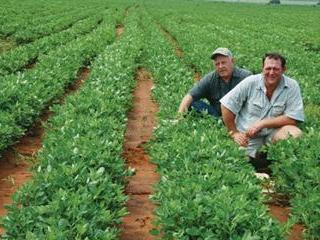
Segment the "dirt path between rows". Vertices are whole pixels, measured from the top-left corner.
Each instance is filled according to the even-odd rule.
[[[174,46],[177,57],[182,58],[184,55],[184,53],[177,40],[170,32],[159,23],[157,23],[158,26],[160,30],[166,37],[173,46]],[[201,77],[201,73],[199,72],[194,64],[188,64],[191,69],[193,70],[194,74],[194,80],[195,82],[200,81]]]
[[[119,39],[124,32],[124,26],[121,24],[120,24],[116,26],[116,38]]]
[[[133,107],[128,114],[128,121],[125,136],[124,150],[123,155],[126,160],[128,166],[135,169],[135,175],[129,178],[128,183],[125,190],[129,197],[126,208],[127,207],[129,214],[124,217],[122,226],[121,240],[146,240],[157,239],[148,232],[153,228],[152,221],[154,219],[153,212],[155,205],[150,201],[149,197],[153,192],[153,185],[159,181],[159,176],[156,172],[156,166],[149,161],[149,157],[144,149],[143,144],[149,140],[152,134],[153,129],[156,123],[155,115],[158,110],[156,105],[151,98],[151,89],[153,85],[150,75],[145,69],[139,69],[136,77],[137,85],[134,91]]]
[[[280,223],[284,224],[288,221],[290,214],[290,208],[285,206],[282,206],[270,204],[268,206],[270,212],[275,218],[279,220]],[[303,226],[299,224],[295,224],[291,229],[287,239],[290,240],[299,240],[303,239],[302,236],[303,231],[304,227]]]
[[[290,209],[289,198],[286,196],[275,193],[271,193],[270,195],[271,199],[267,204],[270,214],[274,217],[282,224],[284,224],[289,220],[291,211]],[[303,239],[302,234],[303,234],[304,226],[300,224],[294,224],[290,230],[290,231],[287,238],[289,240],[299,240]]]
[[[40,117],[21,139],[15,144],[11,146],[6,150],[1,153],[0,162],[0,216],[5,216],[6,212],[5,205],[12,203],[11,197],[21,185],[31,179],[32,176],[28,169],[36,162],[36,154],[42,147],[42,140],[45,133],[43,125],[52,114],[47,108]],[[90,69],[86,67],[79,70],[79,72],[77,80],[67,88],[63,97],[59,100],[61,104],[63,103],[65,98],[79,89],[90,73]],[[0,234],[3,234],[4,229],[0,227]]]

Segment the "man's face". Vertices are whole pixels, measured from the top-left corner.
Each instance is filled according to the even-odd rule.
[[[279,59],[266,58],[264,62],[263,71],[263,73],[266,85],[269,86],[275,86],[278,84],[281,79],[282,75],[286,70],[286,68],[282,67],[281,62],[281,60]]]
[[[215,68],[217,72],[222,79],[227,81],[231,79],[234,65],[233,60],[233,58],[226,56],[221,55],[217,55],[213,61]]]

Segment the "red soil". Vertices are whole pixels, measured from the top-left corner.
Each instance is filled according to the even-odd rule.
[[[194,77],[194,81],[196,82],[201,80],[201,74],[199,72],[195,72]]]
[[[42,140],[44,133],[43,123],[47,121],[51,114],[51,113],[47,108],[40,118],[17,143],[11,146],[6,150],[1,153],[0,162],[0,216],[6,215],[5,205],[12,203],[11,197],[22,184],[32,178],[31,173],[27,170],[32,166],[32,162],[36,161],[36,155],[42,146]],[[61,104],[66,96],[76,91],[87,77],[91,71],[87,68],[83,68],[79,73],[78,79],[71,85],[67,89],[63,98],[61,98]],[[4,229],[0,228],[0,234],[4,233]]]
[[[287,206],[282,205],[278,204],[274,204],[270,203],[272,204],[268,204],[268,207],[271,215],[278,220],[279,220],[280,223],[284,224],[288,221],[290,214],[290,208]],[[303,231],[304,229],[303,225],[299,224],[295,224],[291,229],[290,232],[288,236],[288,240],[299,240],[303,239],[302,236]]]
[[[146,240],[157,239],[148,232],[153,229],[152,220],[154,219],[153,212],[155,205],[149,200],[149,195],[153,193],[153,185],[159,180],[159,176],[155,173],[156,167],[154,164],[150,163],[148,155],[146,154],[142,145],[150,139],[155,122],[155,114],[157,111],[157,107],[151,99],[151,89],[153,85],[148,72],[144,69],[139,69],[136,79],[137,81],[137,86],[133,94],[134,96],[134,102],[133,107],[128,114],[128,122],[125,137],[124,150],[123,155],[127,162],[128,166],[135,169],[135,175],[130,177],[126,188],[126,192],[129,196],[129,200],[127,203],[128,215],[124,217],[122,227],[121,240]]]
[[[116,28],[116,34],[117,38],[120,38],[124,31],[124,26],[122,25],[117,25]]]
[[[10,147],[1,154],[0,163],[0,216],[6,215],[5,205],[12,203],[11,197],[22,184],[32,178],[31,174],[27,169],[32,166],[32,162],[35,161],[35,156],[38,151],[42,146],[42,140],[44,133],[42,122],[46,121],[49,117],[51,113],[49,111],[45,111],[45,113],[41,117],[27,133],[18,142]],[[4,229],[0,228],[0,234],[4,233]]]

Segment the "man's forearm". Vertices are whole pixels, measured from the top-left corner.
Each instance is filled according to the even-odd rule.
[[[263,128],[279,128],[286,125],[295,125],[297,124],[296,120],[295,120],[284,115],[279,116],[274,118],[269,118],[261,120],[261,125],[262,123]]]
[[[241,146],[246,147],[248,146],[248,142],[249,140],[245,133],[241,132],[240,133],[236,127],[235,121],[235,117],[236,117],[234,113],[225,107],[221,104],[221,108],[222,116],[224,122],[228,130],[230,136],[235,142]]]
[[[235,120],[235,114],[231,111],[221,104],[221,107],[222,117],[226,127],[227,127],[229,133],[230,132],[232,134],[238,131],[236,127]]]
[[[178,111],[179,113],[183,113],[183,112],[187,111],[187,110],[190,106],[193,100],[193,98],[190,94],[186,94],[188,95],[185,95],[180,104]]]

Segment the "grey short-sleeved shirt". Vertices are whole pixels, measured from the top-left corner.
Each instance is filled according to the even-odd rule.
[[[269,100],[266,95],[266,88],[264,84],[263,74],[251,75],[245,79],[220,100],[221,104],[222,104],[236,115],[236,125],[238,130],[244,132],[248,129],[251,124],[262,119],[284,115],[288,116],[288,117],[298,121],[304,121],[303,103],[298,83],[294,80],[284,75],[283,76],[274,92],[270,101]],[[266,136],[271,133],[273,129],[264,128],[257,136]]]
[[[235,67],[233,71],[232,77],[228,83],[221,79],[217,72],[215,71],[208,74],[197,83],[189,92],[192,97],[194,101],[196,101],[202,98],[206,98],[219,114],[220,116],[221,114],[220,104],[219,100],[232,89],[241,81],[252,73],[242,68]]]

